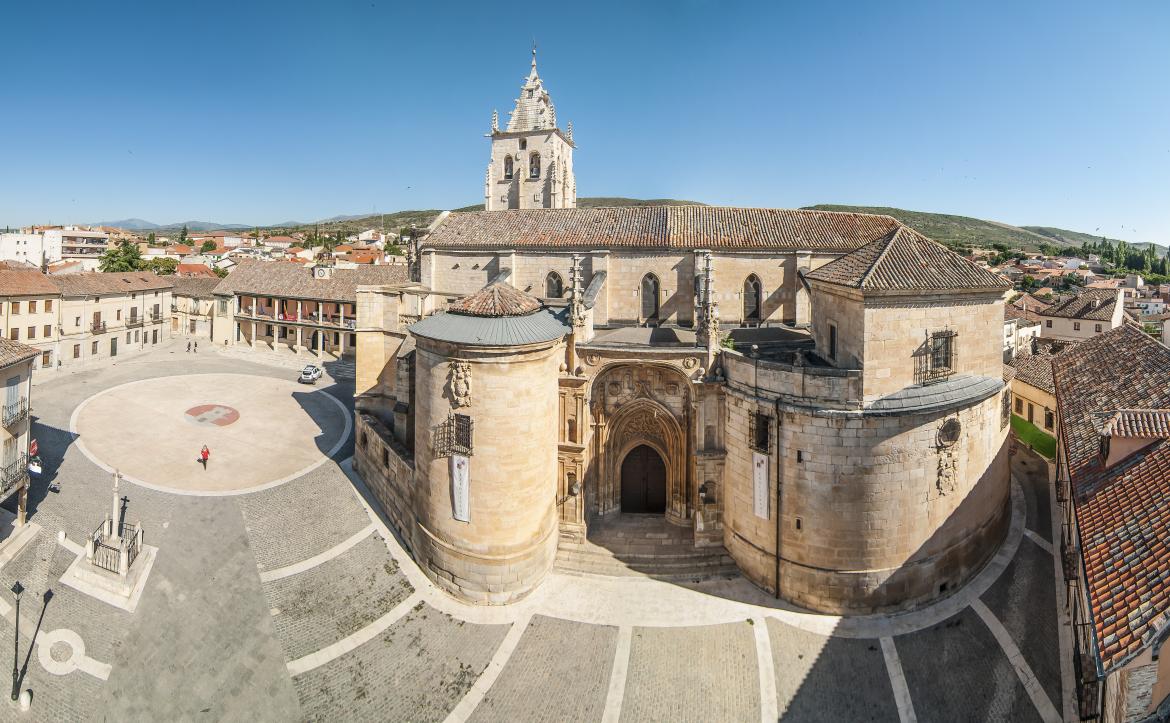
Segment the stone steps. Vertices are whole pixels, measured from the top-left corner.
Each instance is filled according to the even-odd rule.
[[[590,542],[580,543],[561,542],[554,569],[571,574],[589,574],[619,577],[645,577],[672,582],[698,582],[711,579],[729,579],[739,575],[738,568],[722,547],[708,548],[696,548],[691,544],[674,544],[648,545],[643,542],[625,545],[603,546]]]

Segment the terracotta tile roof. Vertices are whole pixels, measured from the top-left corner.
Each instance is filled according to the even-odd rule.
[[[571,248],[590,249],[601,248],[757,250],[815,250],[852,251],[897,229],[898,222],[889,216],[825,211],[698,206],[645,206],[639,207],[517,210],[452,213],[421,241],[423,248]]]
[[[1132,438],[1170,438],[1170,409],[1132,409],[1095,413],[1099,423],[1094,424],[1099,434],[1113,437]]]
[[[64,296],[107,295],[168,289],[173,286],[172,279],[168,276],[158,276],[150,272],[139,271],[119,273],[85,272],[58,275],[51,277]]]
[[[330,278],[316,278],[311,269],[302,264],[288,261],[258,261],[246,260],[240,262],[215,290],[216,295],[238,294],[351,302],[356,302],[356,288],[360,285],[373,285],[403,283],[408,280],[405,266],[370,265],[349,269],[334,268]]]
[[[806,278],[827,283],[874,291],[975,289],[1000,290],[1010,288],[1011,284],[1001,276],[976,264],[905,226],[900,226],[888,234],[807,274]]]
[[[1040,324],[1040,316],[1038,312],[1048,308],[1050,304],[1034,297],[1030,294],[1024,293],[1005,305],[1005,319],[1017,319]]]
[[[504,282],[495,282],[472,294],[457,300],[449,305],[447,312],[458,315],[484,317],[502,317],[523,316],[536,312],[542,308],[541,302]]]
[[[187,263],[181,263],[176,266],[175,276],[180,277],[202,277],[219,279],[212,269],[205,264]]]
[[[0,367],[5,367],[35,357],[41,353],[41,350],[24,344],[19,342],[0,337]]]
[[[1118,291],[1110,289],[1085,289],[1082,293],[1066,299],[1062,299],[1043,311],[1038,313],[1042,316],[1051,317],[1107,321],[1111,320],[1117,300]]]
[[[220,284],[221,280],[213,274],[212,278],[202,277],[187,277],[177,276],[173,277],[173,295],[207,299],[211,297],[214,290]]]
[[[1088,597],[1100,660],[1105,672],[1122,665],[1143,649],[1170,616],[1170,439],[1160,439],[1106,469],[1100,461],[1096,413],[1124,410],[1165,410],[1170,408],[1170,350],[1135,327],[1128,324],[1096,336],[1061,354],[1053,363],[1060,422],[1060,444],[1068,464]]]
[[[0,269],[0,297],[11,296],[55,295],[59,293],[57,286],[51,278],[38,272],[30,271]]]
[[[1036,355],[1030,354],[1022,354],[1014,357],[1009,364],[1016,370],[1015,379],[1047,392],[1055,393],[1052,365],[1053,356],[1045,354]]]

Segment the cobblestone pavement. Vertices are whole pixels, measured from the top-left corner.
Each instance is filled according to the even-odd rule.
[[[105,389],[138,379],[215,372],[289,378],[289,367],[258,364],[239,352],[187,354],[173,345],[114,364],[38,379],[34,391],[35,431],[47,469],[30,491],[30,520],[42,529],[0,572],[0,590],[19,579],[27,589],[21,604],[23,686],[34,691],[33,709],[23,716],[0,704],[0,720],[447,720],[451,721],[786,720],[812,721],[1054,720],[1067,710],[1070,691],[1063,659],[1049,489],[1044,468],[1032,459],[1017,459],[1017,522],[998,565],[989,565],[983,585],[970,585],[931,609],[901,616],[846,621],[785,608],[740,582],[688,587],[638,578],[598,578],[553,574],[539,591],[514,607],[484,609],[463,606],[433,588],[392,537],[343,462],[352,452],[352,440],[328,463],[276,487],[234,497],[186,497],[124,483],[127,520],[140,520],[158,555],[136,612],[125,612],[59,582],[76,553],[57,541],[58,530],[79,543],[98,525],[110,503],[110,477],[79,452],[68,430],[69,416],[82,401]],[[73,631],[83,641],[85,658],[110,666],[105,677],[78,669],[63,675],[49,673],[41,657],[59,662],[81,654],[65,643],[29,645],[57,630]],[[316,388],[352,408],[351,372],[342,365]],[[14,613],[0,603],[0,640],[12,640]]]

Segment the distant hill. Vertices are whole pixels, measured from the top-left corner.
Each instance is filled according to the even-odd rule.
[[[1104,237],[1096,235],[1052,227],[1036,226],[1024,226],[1023,228],[1043,235],[1065,244],[1079,246],[1085,243],[1099,242]],[[1167,247],[1147,242],[1130,243],[1130,245],[1140,249],[1152,245],[1159,256],[1166,256],[1168,252]],[[1109,238],[1110,243],[1115,244],[1120,240]]]
[[[159,225],[142,219],[134,218],[115,221],[108,221],[97,223],[91,225],[119,228],[127,230],[144,230],[148,231],[160,228]]]
[[[933,239],[951,246],[989,247],[992,243],[1001,243],[1013,248],[1036,251],[1041,243],[1047,243],[1062,247],[1069,246],[1079,246],[1080,242],[1063,242],[1056,238],[1023,228],[1003,223],[962,216],[921,212],[888,207],[871,207],[824,204],[806,208],[822,210],[880,214],[892,216],[908,226]]]

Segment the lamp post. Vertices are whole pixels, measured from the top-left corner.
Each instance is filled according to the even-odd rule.
[[[21,595],[24,589],[20,582],[16,581],[11,589],[15,599],[15,612],[14,653],[12,675],[12,679],[11,700],[15,702],[18,698],[19,690],[18,692],[19,644],[19,607]]]

